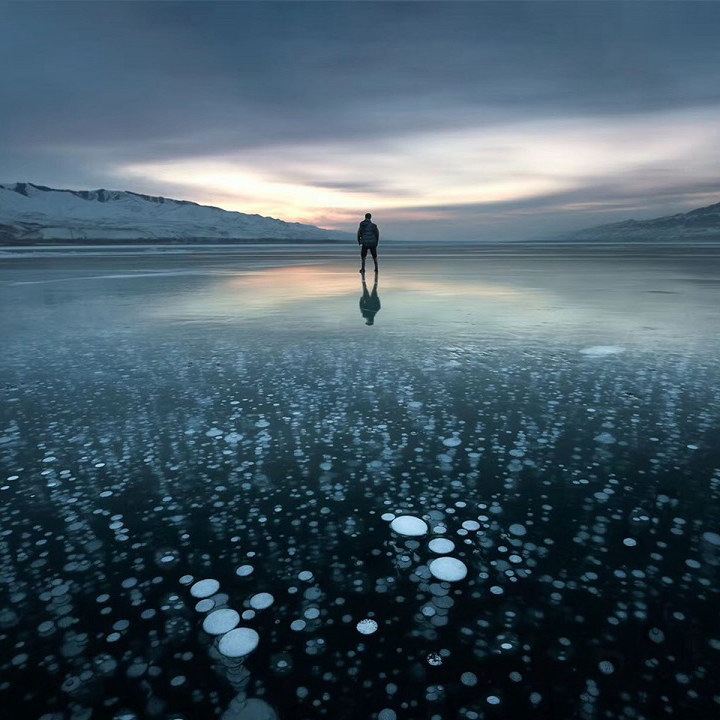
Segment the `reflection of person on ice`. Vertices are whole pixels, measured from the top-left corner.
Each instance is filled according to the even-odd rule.
[[[359,302],[360,311],[365,321],[366,325],[373,325],[375,316],[381,307],[379,297],[377,292],[378,284],[378,277],[376,273],[372,292],[369,292],[366,284],[364,274],[362,280],[363,294]]]
[[[377,247],[379,240],[379,231],[377,225],[371,221],[371,213],[366,213],[365,218],[360,224],[358,229],[357,238],[358,243],[361,247],[361,268],[359,272],[364,274],[365,270],[365,262],[368,250],[370,250],[375,266],[376,274],[378,270],[377,255]]]

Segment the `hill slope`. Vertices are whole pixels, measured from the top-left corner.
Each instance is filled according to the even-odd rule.
[[[289,223],[272,218],[229,211],[196,203],[121,191],[96,190],[90,191],[60,190],[28,183],[0,184],[0,244],[22,244],[42,242],[105,241],[206,241],[255,239],[262,240],[312,240],[325,241],[350,237],[346,234],[297,223]]]
[[[564,235],[562,239],[581,242],[590,241],[622,242],[627,241],[697,241],[720,240],[720,202],[715,204],[687,212],[643,221],[629,220],[586,229]]]

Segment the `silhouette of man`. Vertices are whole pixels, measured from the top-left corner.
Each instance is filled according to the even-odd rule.
[[[371,213],[366,213],[364,220],[360,223],[357,234],[357,239],[358,243],[361,247],[361,268],[359,272],[365,274],[365,262],[368,250],[370,250],[375,266],[376,274],[378,270],[377,255],[377,247],[379,240],[379,231],[377,225],[371,221]]]
[[[360,310],[362,315],[365,320],[366,325],[373,325],[375,315],[381,309],[380,300],[377,293],[378,281],[377,275],[375,275],[375,280],[372,290],[369,294],[364,275],[362,279],[363,293],[359,303]]]

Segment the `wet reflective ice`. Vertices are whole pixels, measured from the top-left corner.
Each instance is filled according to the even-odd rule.
[[[5,258],[0,269],[3,350],[0,443],[0,699],[16,718],[224,718],[228,720],[316,718],[602,718],[713,717],[718,714],[720,511],[719,256],[583,253],[380,252],[380,274],[361,278],[352,249],[88,252]]]

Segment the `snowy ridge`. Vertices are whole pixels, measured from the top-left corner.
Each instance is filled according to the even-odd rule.
[[[289,223],[273,218],[224,210],[191,202],[144,195],[128,191],[111,191],[103,189],[88,191],[61,190],[28,183],[0,184],[0,243],[23,244],[41,241],[128,241],[148,240],[159,241],[262,240],[309,240],[324,241],[347,238],[347,234],[298,223]]]
[[[642,221],[628,220],[586,229],[565,235],[562,239],[581,242],[590,241],[620,242],[631,241],[663,241],[668,240],[687,241],[720,240],[720,202],[684,213]]]

